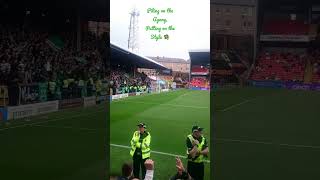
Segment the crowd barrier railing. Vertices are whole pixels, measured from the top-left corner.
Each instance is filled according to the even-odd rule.
[[[7,106],[8,102],[8,87],[6,86],[0,86],[0,107],[4,107]]]
[[[227,88],[236,88],[242,86],[238,83],[222,83],[224,84],[218,83],[213,83],[212,85],[212,89],[216,89]]]
[[[98,91],[87,92],[87,86],[79,87],[77,91],[71,91],[68,93],[75,93],[77,94],[64,99],[62,98],[48,99],[48,84],[46,83],[20,84],[17,88],[16,97],[15,101],[16,105],[12,106],[8,106],[8,101],[9,97],[8,90],[7,86],[0,86],[0,102],[4,101],[5,105],[0,108],[0,121],[5,121],[23,118],[56,111],[63,109],[78,107],[87,107],[96,105],[108,100],[109,98],[108,94],[108,90],[106,82],[103,82],[102,85]]]
[[[110,101],[118,100],[127,98],[133,96],[139,96],[147,94],[154,94],[168,92],[172,89],[162,89],[160,90],[149,91],[137,92],[126,93],[120,94],[110,95]]]
[[[316,91],[320,91],[320,83],[311,83],[295,82],[291,82],[273,81],[256,81],[252,80],[248,82],[250,85],[256,87],[273,88],[280,88],[296,90],[307,90]]]
[[[37,115],[42,114],[58,111],[62,109],[66,109],[70,108],[94,106],[102,102],[122,99],[131,96],[138,96],[146,94],[159,93],[169,92],[171,89],[162,89],[161,91],[149,92],[139,92],[129,93],[114,95],[109,96],[109,95],[102,93],[87,97],[83,97],[67,99],[56,100],[48,101],[43,101],[45,102],[38,101],[34,103],[26,104],[21,104],[17,106],[9,106],[0,108],[0,121],[7,121],[24,118]],[[36,96],[39,95],[39,90],[36,84],[25,85],[20,87],[22,90],[21,96],[24,103],[26,99],[30,100],[39,100],[40,98]],[[35,101],[28,101],[33,102]]]

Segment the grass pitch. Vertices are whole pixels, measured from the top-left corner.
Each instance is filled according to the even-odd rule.
[[[111,146],[111,161],[106,161],[107,158],[105,153],[106,143],[106,112],[104,104],[94,107],[65,110],[35,117],[9,121],[9,125],[2,123],[0,125],[0,139],[1,145],[0,152],[1,156],[0,165],[1,172],[0,179],[24,179],[41,180],[45,179],[52,180],[73,180],[105,179],[106,163],[111,163],[112,171],[119,172],[123,162],[132,160],[129,154],[129,149]],[[209,141],[209,93],[197,91],[177,91],[167,93],[133,97],[117,102],[112,102],[111,109],[111,143],[121,145],[128,146],[133,132],[136,128],[137,122],[142,121],[148,124],[149,129],[152,135],[152,150],[158,151],[163,154],[152,153],[152,157],[156,163],[155,179],[165,179],[175,173],[175,160],[172,154],[185,155],[185,141],[186,135],[190,133],[192,125],[196,123],[206,128],[205,135]],[[209,178],[209,164],[207,164],[206,173]]]
[[[320,124],[320,92],[273,89],[253,88],[216,89],[212,94],[213,102],[212,106],[214,119],[214,149],[210,149],[214,156],[210,157],[214,168],[214,177],[219,180],[230,179],[262,180],[279,179],[320,179],[320,140],[319,128]],[[11,121],[10,125],[0,124],[0,179],[73,180],[104,179],[106,166],[105,142],[106,111],[102,105],[94,107],[66,110],[27,119]],[[110,163],[112,172],[120,172],[121,164],[131,160],[128,147],[133,132],[136,128],[137,122],[143,121],[147,124],[152,136],[152,150],[160,152],[151,154],[156,164],[155,179],[165,180],[175,173],[175,163],[173,155],[185,155],[185,136],[190,133],[192,124],[196,124],[205,127],[205,135],[210,141],[209,114],[209,93],[204,91],[194,91],[184,90],[173,92],[133,97],[111,103],[111,143],[119,146],[111,146],[111,156]],[[206,164],[206,179],[210,179],[209,164]]]
[[[111,114],[111,135],[110,139],[111,143],[111,171],[120,173],[121,165],[125,162],[130,162],[131,158],[128,147],[134,131],[137,130],[137,126],[138,122],[143,122],[147,124],[148,130],[151,134],[152,138],[151,145],[151,150],[156,151],[151,153],[151,157],[155,162],[155,171],[154,180],[167,180],[176,173],[175,162],[175,155],[186,155],[186,141],[187,135],[191,133],[192,126],[196,124],[204,128],[204,135],[210,142],[210,95],[208,91],[179,90],[165,93],[130,97],[126,99],[112,102],[110,110]],[[210,163],[205,163],[205,179],[210,180]],[[186,167],[186,161],[184,163]]]
[[[106,147],[106,111],[104,105],[94,106],[96,107],[85,108],[81,108],[66,110],[35,117],[28,119],[22,119],[9,121],[10,125],[0,124],[0,180],[19,180],[23,179],[40,180],[92,180],[105,179],[106,163],[107,164],[105,151]]]
[[[252,88],[236,88],[232,89],[222,89],[212,92],[214,115],[215,136],[214,141],[214,177],[218,180],[255,180],[286,179],[290,180],[313,179],[320,179],[320,108],[320,92],[316,92],[296,90]]]

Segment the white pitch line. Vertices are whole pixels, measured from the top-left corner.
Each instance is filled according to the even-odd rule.
[[[247,103],[254,100],[255,99],[257,98],[252,98],[254,99],[248,99],[244,101],[237,104],[232,105],[224,109],[220,110],[221,112],[225,112],[236,107]]]
[[[180,155],[179,155],[168,153],[157,151],[151,151],[152,153],[168,156],[173,157],[177,157],[186,159],[188,157]],[[110,144],[110,146],[123,148],[127,149],[131,149],[131,147],[129,146],[120,145],[116,144]],[[206,163],[210,163],[210,162],[209,160],[205,160]]]
[[[61,129],[59,128],[66,129],[72,129],[88,131],[93,131],[97,132],[97,129],[85,128],[77,128],[69,126],[62,126],[64,127],[58,126],[45,125],[41,125],[37,124],[38,125],[30,125],[33,126],[41,127],[52,128],[57,128]]]
[[[230,142],[234,142],[247,143],[257,144],[272,145],[276,145],[289,147],[300,148],[305,148],[320,149],[320,146],[301,145],[295,145],[282,143],[280,144],[269,142],[260,141],[246,140],[229,139],[225,138],[218,138],[214,139],[214,140]]]
[[[10,127],[13,128],[22,127],[27,126],[34,126],[50,128],[54,128],[71,129],[82,130],[89,131],[93,131],[97,132],[98,131],[97,129],[85,128],[77,128],[65,126],[56,126],[42,125],[38,125],[47,122],[49,121],[46,121],[44,122],[42,122],[36,123],[26,124],[23,126],[22,125],[20,126]],[[178,157],[186,159],[186,156],[171,154],[172,153],[168,153],[157,151],[150,151],[156,154],[166,155],[167,156]],[[124,148],[129,149],[131,149],[131,147],[127,146],[120,145],[114,144],[110,144],[111,146]],[[205,161],[206,163],[210,163],[210,161],[206,160]],[[56,120],[58,120],[57,118]]]
[[[199,106],[191,106],[181,105],[173,104],[169,104],[163,103],[165,104],[157,103],[151,103],[139,101],[126,101],[126,103],[135,103],[142,104],[157,105],[165,106],[180,107],[187,108],[202,109],[209,109],[209,107]]]
[[[144,97],[155,95],[158,95],[156,93],[152,93],[152,94],[143,95],[135,96],[129,96],[128,98],[124,98],[111,100],[111,103],[109,104],[118,103],[119,102],[133,100],[138,99]]]
[[[183,97],[189,94],[190,93],[192,92],[189,91],[187,92],[186,92],[178,97],[178,98]]]
[[[280,146],[297,147],[295,148],[307,148],[320,149],[320,146],[316,146],[302,145],[298,145],[284,144],[280,144]]]
[[[143,94],[136,96],[129,96],[128,98],[116,99],[111,101],[111,103],[115,103],[123,101],[133,100],[141,98],[155,95],[159,95],[165,93],[171,93],[176,91],[169,91],[167,92],[160,92],[162,93],[158,92],[155,92],[151,93]]]
[[[65,126],[56,126],[42,125],[38,125],[46,122],[50,122],[48,121],[43,121],[45,122],[32,123],[19,126],[11,127],[12,128],[22,127],[29,126],[45,127],[48,128],[54,128],[71,129],[82,130],[89,131],[93,131],[97,132],[98,131],[97,129],[85,128],[77,128]],[[157,151],[150,151],[156,154],[159,154],[169,156],[175,157],[186,158],[186,156],[177,155],[163,152]],[[129,149],[131,149],[131,147],[127,146],[113,144],[109,144],[112,146],[124,148]],[[210,161],[206,160],[205,161],[205,162],[210,163]],[[56,119],[55,121],[59,120],[60,119]],[[5,129],[0,129],[0,130],[4,130]],[[61,119],[63,119],[62,117]]]

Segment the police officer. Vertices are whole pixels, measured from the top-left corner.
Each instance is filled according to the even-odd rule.
[[[208,156],[209,151],[207,142],[205,138],[202,134],[203,128],[202,128],[198,126],[193,126],[192,129],[192,134],[188,135],[187,138],[186,142],[187,148],[188,161],[187,166],[187,170],[191,177],[195,180],[203,180],[204,178],[204,158]]]
[[[139,178],[140,172],[140,167],[142,170],[142,179],[144,179],[146,174],[146,169],[144,164],[146,160],[150,158],[150,149],[151,137],[150,133],[146,131],[146,126],[144,123],[140,123],[136,126],[138,126],[138,130],[134,132],[131,142],[131,149],[130,154],[133,158],[133,173],[135,178]]]

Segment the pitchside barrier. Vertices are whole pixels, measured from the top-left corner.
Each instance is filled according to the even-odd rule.
[[[210,88],[200,87],[192,87],[189,89],[194,90],[199,90],[208,91],[209,89]]]
[[[94,96],[95,92],[93,92],[93,89],[88,91],[88,87],[86,86],[80,86],[73,89],[66,90],[68,91],[64,93],[62,89],[60,89],[60,91],[56,90],[54,94],[54,98],[50,99],[50,97],[48,97],[48,84],[49,83],[45,82],[43,83],[23,84],[19,86],[19,105],[22,104],[29,104],[41,102],[45,102],[49,100],[53,100],[60,99],[67,99],[71,97],[74,98],[81,98],[90,96]],[[95,93],[99,94],[104,97],[107,96],[108,88],[107,84],[108,85],[106,81],[102,81],[102,85],[99,92]],[[60,97],[62,96],[67,96],[65,97]]]
[[[6,86],[0,86],[0,107],[3,107],[7,105],[8,103],[8,87]]]
[[[37,115],[49,113],[58,111],[59,110],[78,107],[86,107],[95,106],[97,103],[97,101],[101,102],[106,100],[108,96],[100,96],[98,97],[94,96],[90,96],[92,97],[77,98],[73,99],[57,100],[45,102],[36,103],[23,105],[15,106],[11,106],[0,108],[0,122],[3,121],[18,119],[24,118]]]
[[[296,90],[305,90],[320,91],[320,83],[309,83],[309,84],[298,82],[290,82],[272,81],[256,81],[250,80],[249,83],[250,85],[256,87],[273,88],[282,88]]]
[[[97,102],[97,97],[93,96],[89,97],[84,97],[83,100],[83,106],[86,107],[95,106]]]
[[[79,87],[81,92],[77,91],[68,91],[69,95],[74,98],[69,99],[69,98],[58,100],[56,99],[61,99],[61,93],[59,97],[59,91],[57,91],[54,98],[49,101],[48,92],[48,83],[44,83],[22,84],[19,85],[16,97],[17,97],[17,106],[8,106],[8,86],[0,86],[0,122],[10,120],[23,118],[57,111],[63,109],[78,107],[87,107],[96,105],[105,101],[110,97],[107,94],[108,87],[106,81],[102,81],[102,86],[100,91],[95,93],[94,91],[88,91],[86,86]]]
[[[160,92],[168,92],[170,90],[168,89],[161,89]]]
[[[73,108],[78,107],[84,107],[95,106],[95,105],[100,103],[106,101],[109,96],[105,95],[101,95],[97,96],[94,96],[70,99],[56,100],[44,102],[40,102],[15,106],[9,106],[1,108],[0,109],[0,122],[5,121],[24,118],[37,115],[44,114],[57,111],[63,109]],[[37,92],[31,89],[37,87],[32,85],[33,86],[28,85],[25,89],[26,95],[30,92]],[[34,101],[37,98],[33,98]],[[32,96],[30,97],[35,97],[36,96]],[[33,101],[29,101],[29,103],[31,102]],[[31,100],[30,98],[28,99]]]
[[[72,99],[68,99],[60,100],[59,103],[59,109],[66,109],[71,108],[82,107],[84,103],[83,104],[83,99],[81,98],[76,98]]]
[[[32,84],[24,84],[19,86],[20,90],[19,91],[19,104],[29,104],[39,102],[43,102],[47,101],[47,83],[34,83]]]
[[[0,108],[0,122],[8,120],[7,119],[7,109],[5,108]]]
[[[138,96],[146,94],[152,94],[157,93],[168,92],[171,90],[167,89],[162,89],[159,91],[154,91],[150,93],[146,92],[148,91],[143,92],[139,92],[127,93],[114,95],[110,96],[110,101],[123,99],[129,97],[134,96]]]
[[[212,85],[212,89],[216,89],[227,88],[235,88],[240,87],[240,84],[236,83],[225,83],[223,84],[219,83],[221,84],[216,83]]]
[[[5,119],[2,120],[8,120],[19,119],[31,116],[43,114],[53,112],[58,111],[59,101],[51,101],[49,102],[45,102],[32,104],[16,106],[10,106],[6,108],[6,113],[7,115]]]
[[[112,100],[122,99],[126,98],[130,96],[138,96],[149,93],[147,92],[137,92],[133,93],[128,93],[115,95],[111,96],[105,95],[94,96],[78,98],[58,100],[43,102],[39,102],[30,104],[26,104],[17,106],[11,106],[0,108],[0,121],[4,121],[24,118],[37,115],[44,114],[57,111],[63,109],[73,108],[78,107],[86,107],[93,106],[100,103],[105,101],[109,98]],[[35,85],[27,85],[23,87],[23,97],[28,97],[27,94],[29,94],[29,98],[23,98],[26,99],[22,102],[27,102],[29,103],[35,101],[39,101],[35,94],[38,94],[39,90],[39,86]],[[169,92],[169,89],[162,89],[161,91],[151,92],[152,93],[156,93]]]

